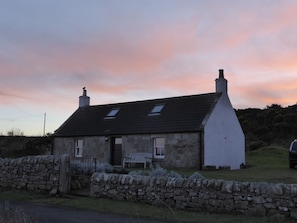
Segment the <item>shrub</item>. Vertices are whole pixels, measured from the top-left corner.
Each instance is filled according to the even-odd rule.
[[[96,163],[94,163],[93,159],[89,159],[87,158],[85,159],[77,159],[71,160],[70,165],[72,173],[72,174],[77,175],[81,175],[81,174],[85,175],[89,175],[95,172],[96,168]]]
[[[155,169],[152,169],[151,173],[150,171],[150,176],[157,177],[167,176],[167,170],[160,167],[159,167]]]
[[[142,175],[142,172],[138,171],[131,171],[127,174],[133,176]]]
[[[175,178],[182,178],[182,176],[176,172],[174,171],[170,171],[167,175],[168,177]]]
[[[100,163],[96,169],[97,172],[102,173],[102,172],[107,173],[112,173],[113,171],[113,166],[111,164],[107,163]]]
[[[181,177],[181,175],[174,171],[172,171],[168,172],[167,170],[160,167],[159,167],[155,169],[150,170],[152,171],[143,170],[133,171],[129,172],[129,175],[135,176],[139,175],[144,176],[161,177],[182,178]]]
[[[200,180],[205,178],[198,172],[196,172],[192,174],[189,178],[189,179],[193,180],[191,179],[195,179]]]
[[[149,171],[137,170],[139,171],[132,171],[128,173],[128,175],[137,176],[149,176],[150,175]]]

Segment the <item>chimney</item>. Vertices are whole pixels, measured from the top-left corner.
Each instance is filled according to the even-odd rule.
[[[79,107],[83,107],[91,105],[90,104],[90,98],[91,97],[87,96],[87,91],[85,87],[83,87],[83,95],[79,97]]]
[[[227,85],[228,81],[224,78],[224,71],[225,70],[221,69],[219,71],[219,78],[218,78],[214,81],[216,81],[216,91],[217,93],[222,92],[223,94],[227,94]]]

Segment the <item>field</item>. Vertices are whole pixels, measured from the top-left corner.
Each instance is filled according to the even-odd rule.
[[[133,216],[150,218],[153,216],[156,218],[168,221],[181,223],[182,222],[213,223],[228,223],[237,222],[246,223],[251,222],[255,223],[266,222],[270,223],[275,222],[295,222],[282,219],[276,219],[268,217],[258,217],[238,215],[230,215],[189,212],[176,210],[169,208],[160,208],[149,205],[134,203],[129,203],[121,201],[116,201],[105,199],[94,199],[86,197],[76,197],[72,196],[56,197],[51,197],[43,195],[38,195],[27,192],[1,189],[0,192],[0,199],[24,201],[54,205],[58,205],[104,212],[122,214],[126,215],[128,213]],[[285,148],[271,146],[248,152],[246,155],[246,160],[247,168],[245,169],[233,171],[226,170],[210,171],[199,171],[205,178],[233,180],[238,181],[252,181],[278,183],[297,183],[297,169],[290,169],[288,163],[288,150]],[[186,177],[187,177],[197,170],[178,170],[173,170]]]
[[[243,181],[254,182],[283,183],[290,184],[297,184],[297,165],[295,169],[290,169],[288,161],[288,149],[286,148],[274,146],[270,146],[268,147],[264,147],[257,150],[250,151],[246,153],[246,169],[234,170],[233,171],[227,170],[200,170],[201,175],[208,179],[220,179],[245,182]],[[179,173],[183,177],[188,177],[198,170],[192,169],[169,169]],[[128,171],[138,170],[142,169],[129,168]]]
[[[265,147],[257,150],[246,152],[246,162],[247,168],[245,169],[233,171],[220,170],[218,171],[201,171],[202,175],[206,178],[221,179],[239,181],[259,182],[280,183],[293,184],[297,183],[297,169],[290,169],[288,162],[288,149],[280,147],[271,146],[269,147]]]

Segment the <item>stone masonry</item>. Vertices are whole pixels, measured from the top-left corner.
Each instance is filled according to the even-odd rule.
[[[1,159],[0,157],[0,187],[23,189],[33,191],[48,191],[54,194],[59,192],[64,193],[69,192],[70,179],[70,169],[69,156],[65,155],[57,156],[46,155],[44,156],[28,156],[20,158],[14,159],[7,159],[9,158]]]
[[[195,211],[204,211],[212,213],[225,213],[264,216],[284,216],[282,217],[297,219],[297,184],[275,184],[259,182],[238,182],[209,179],[200,180],[183,178],[168,178],[164,177],[160,178],[145,176],[122,175],[101,173],[94,173],[91,179],[90,197],[105,197],[118,200],[126,200],[150,204],[158,206],[165,206],[184,210]]]

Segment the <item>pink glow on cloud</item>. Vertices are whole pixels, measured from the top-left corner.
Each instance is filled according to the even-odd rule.
[[[28,5],[18,7],[12,11],[14,3],[6,3],[9,7],[0,9],[3,18],[0,22],[0,26],[4,33],[0,41],[0,75],[1,79],[0,102],[1,111],[0,132],[4,133],[14,125],[20,124],[27,126],[32,117],[41,117],[44,112],[52,114],[52,126],[49,131],[53,132],[77,107],[82,87],[87,87],[92,104],[112,103],[202,93],[214,92],[218,69],[225,69],[225,76],[229,82],[229,96],[235,108],[257,107],[262,108],[273,103],[285,106],[297,103],[297,86],[295,79],[297,71],[297,54],[295,49],[297,44],[297,5],[294,1],[248,2],[231,1],[227,3],[219,1],[209,2],[182,2],[174,1],[169,2],[150,1],[142,4],[129,0],[124,4],[114,4],[102,1],[90,2],[90,7],[73,0],[69,11],[55,7],[50,3],[34,6],[36,12],[31,12]],[[27,16],[32,14],[32,20]]]
[[[235,93],[241,94],[244,99],[251,101],[248,103],[252,104],[254,101],[254,106],[249,107],[258,107],[262,108],[268,105],[274,104],[287,105],[291,105],[297,103],[297,83],[290,79],[286,80],[279,80],[277,83],[273,80],[267,81],[264,83],[255,83],[253,86],[249,85],[242,86],[240,91],[238,88]],[[257,104],[261,105],[263,106],[257,106]]]

